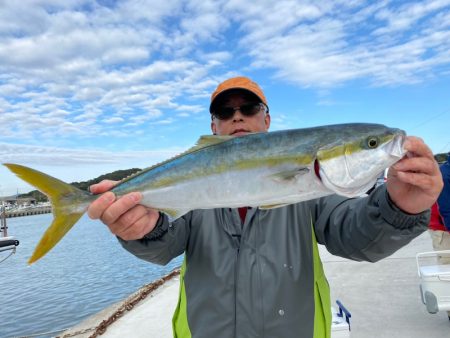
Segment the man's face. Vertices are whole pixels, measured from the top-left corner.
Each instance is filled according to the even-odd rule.
[[[270,125],[270,115],[262,109],[256,114],[249,116],[243,114],[240,109],[236,109],[233,116],[228,119],[223,120],[216,117],[213,117],[211,124],[212,133],[219,135],[230,135],[239,136],[255,132],[264,132],[268,130]],[[257,103],[253,101],[249,102],[244,95],[238,93],[234,93],[227,96],[223,102],[222,106],[235,108],[252,103]]]

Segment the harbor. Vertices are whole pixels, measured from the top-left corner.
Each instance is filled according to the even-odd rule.
[[[141,261],[124,250],[117,240],[101,222],[92,221],[85,215],[63,239],[54,250],[43,259],[31,266],[27,263],[35,247],[52,220],[52,214],[40,214],[24,217],[7,218],[8,236],[13,236],[21,243],[16,248],[14,254],[7,258],[12,251],[0,252],[0,261],[6,259],[0,266],[0,283],[2,287],[0,313],[2,320],[0,327],[0,337],[5,338],[36,336],[42,338],[54,337],[68,328],[72,327],[93,315],[125,299],[143,286],[161,278],[180,265],[181,257],[174,260],[164,267]]]
[[[3,218],[8,218],[28,216],[35,215],[51,213],[52,211],[51,205],[49,201],[43,202],[38,202],[35,198],[25,197],[19,197],[16,195],[11,196],[0,197],[0,206],[1,208],[0,213]]]

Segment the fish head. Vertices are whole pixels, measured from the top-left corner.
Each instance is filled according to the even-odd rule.
[[[325,187],[340,195],[351,197],[360,196],[374,186],[376,180],[385,169],[391,166],[399,160],[405,155],[406,151],[403,146],[406,134],[401,129],[390,128],[380,125],[364,125],[363,124],[353,126],[353,130],[351,129],[334,140],[333,143],[322,148],[317,152],[316,163],[316,172]]]

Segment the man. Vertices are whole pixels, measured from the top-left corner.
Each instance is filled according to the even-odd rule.
[[[440,167],[444,185],[443,189],[438,198],[436,203],[433,204],[431,211],[431,219],[429,225],[429,232],[432,238],[433,248],[437,251],[450,250],[450,153],[448,153],[447,160]],[[442,264],[450,264],[450,256],[446,257],[442,256],[440,260]]]
[[[444,187],[438,198],[437,202],[433,204],[431,211],[431,217],[429,225],[429,233],[431,237],[434,250],[437,251],[450,250],[450,153],[448,153],[447,160],[439,167],[443,178]],[[446,255],[439,256],[439,262],[442,264],[450,264],[450,252]],[[447,312],[450,321],[450,311]]]
[[[439,210],[444,222],[447,231],[450,231],[450,151],[447,155],[447,160],[440,166],[440,170],[443,178],[444,185],[443,189],[438,198]],[[448,233],[444,236],[447,238],[446,243],[447,243],[446,248],[450,250],[450,234]]]
[[[180,299],[173,318],[174,336],[181,337],[330,337],[331,318],[329,289],[318,254],[317,243],[324,244],[331,253],[356,260],[376,261],[389,255],[426,230],[429,218],[429,208],[437,198],[442,187],[441,175],[430,150],[419,138],[409,137],[404,146],[412,156],[406,157],[391,168],[386,185],[377,188],[367,198],[349,199],[335,195],[268,210],[255,208],[195,210],[172,222],[163,214],[139,205],[140,193],[131,193],[117,200],[112,192],[106,192],[90,205],[88,212],[91,218],[102,220],[119,239],[124,248],[140,258],[159,264],[165,264],[178,255],[185,253],[181,276]],[[227,80],[220,84],[212,95],[210,108],[212,133],[219,135],[242,135],[253,132],[266,132],[270,126],[270,116],[267,101],[260,87],[248,78],[238,77]],[[95,193],[102,193],[114,186],[115,182],[105,181],[90,188]]]

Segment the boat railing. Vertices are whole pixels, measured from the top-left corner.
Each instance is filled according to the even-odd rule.
[[[9,251],[11,251],[9,255],[2,259],[0,259],[0,263],[4,261],[16,252],[16,248],[19,244],[18,240],[12,236],[8,236],[8,229],[6,221],[6,213],[5,208],[2,204],[0,207],[0,252]]]

